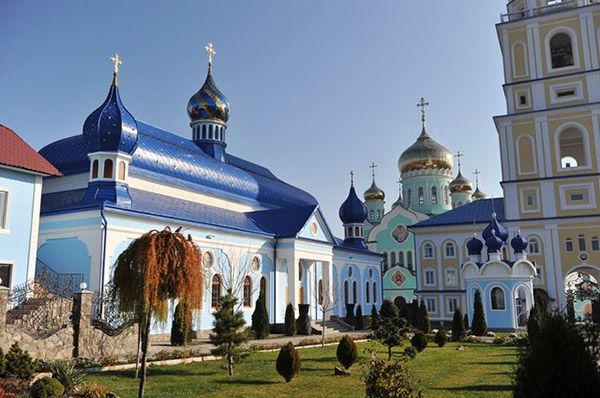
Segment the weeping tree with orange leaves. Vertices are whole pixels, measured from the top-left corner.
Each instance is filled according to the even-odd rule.
[[[133,241],[117,260],[113,280],[113,296],[121,312],[133,312],[137,314],[140,324],[140,336],[142,357],[141,362],[141,376],[138,397],[143,398],[146,379],[146,366],[151,322],[153,318],[160,322],[166,322],[168,315],[168,304],[170,299],[176,299],[184,306],[191,309],[199,309],[202,297],[202,274],[200,268],[200,252],[190,236],[186,237],[180,233],[181,227],[173,233],[168,226],[162,231],[150,231]]]

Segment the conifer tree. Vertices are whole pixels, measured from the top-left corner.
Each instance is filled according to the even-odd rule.
[[[255,304],[255,309],[252,315],[252,324],[251,328],[254,334],[257,339],[264,339],[269,336],[270,329],[267,310],[266,305],[266,300],[262,291],[261,291],[257,300]]]
[[[531,310],[528,318],[527,325],[527,332],[528,338],[530,342],[537,340],[540,335],[541,321],[541,315],[538,308],[535,305]]]
[[[245,321],[242,311],[235,311],[237,298],[229,292],[222,299],[217,311],[214,313],[213,332],[210,336],[210,342],[217,347],[211,351],[213,355],[223,356],[226,361],[229,375],[233,376],[233,365],[241,359],[244,353],[242,346],[248,339],[248,335],[244,329]]]
[[[429,321],[427,308],[424,302],[422,300],[418,309],[417,318],[417,329],[421,331],[426,334],[429,333],[430,329],[430,321]]]
[[[284,378],[286,382],[290,382],[293,377],[297,375],[300,370],[301,364],[301,360],[298,352],[295,348],[293,344],[290,342],[281,348],[276,361],[276,368],[279,374]]]
[[[457,306],[454,313],[452,328],[452,341],[460,341],[466,337],[466,331],[462,313],[461,309]]]
[[[386,318],[394,320],[395,319],[399,317],[399,311],[396,305],[389,300],[385,299],[382,303],[379,313],[381,318]]]
[[[476,336],[483,336],[487,331],[486,317],[483,306],[480,292],[476,291],[474,298],[474,310],[472,328],[472,334]]]
[[[286,336],[294,336],[296,333],[296,322],[294,309],[292,304],[290,303],[289,303],[286,308],[285,317],[284,332]]]
[[[372,305],[369,328],[372,330],[374,330],[376,326],[379,319],[379,316],[376,308],[375,305]]]
[[[356,345],[352,339],[348,335],[344,335],[340,341],[337,348],[336,355],[338,360],[343,367],[346,372],[348,372],[348,370],[356,361],[358,357],[358,353]]]
[[[192,313],[190,309],[185,307],[181,302],[175,308],[170,337],[171,345],[176,346],[185,346],[191,341],[192,333]]]
[[[364,327],[364,322],[361,305],[359,304],[357,307],[355,317],[356,322],[355,325],[356,330],[362,330]]]

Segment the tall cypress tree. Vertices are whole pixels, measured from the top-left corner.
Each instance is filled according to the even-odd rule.
[[[472,334],[476,336],[483,336],[487,330],[487,326],[485,312],[482,303],[481,295],[479,291],[476,291],[474,298],[474,311],[472,325]]]
[[[242,311],[235,311],[235,306],[238,299],[230,293],[224,296],[218,309],[214,314],[215,319],[213,323],[213,332],[210,336],[210,342],[217,347],[211,351],[213,355],[223,356],[226,361],[229,375],[233,376],[233,365],[242,358],[244,352],[241,345],[248,340],[248,335],[244,329],[245,323],[244,317]]]
[[[296,322],[294,309],[293,305],[290,303],[286,306],[284,330],[286,336],[294,336],[296,333]]]
[[[257,300],[255,304],[255,309],[252,315],[252,323],[251,328],[254,334],[257,339],[264,339],[268,337],[270,329],[267,310],[266,305],[266,300],[262,291],[261,291]]]
[[[452,328],[452,341],[460,341],[466,337],[466,333],[465,326],[461,309],[457,306],[454,313]]]
[[[416,325],[419,330],[426,334],[429,333],[431,325],[428,317],[428,313],[427,308],[424,302],[421,300],[417,315],[417,325]]]

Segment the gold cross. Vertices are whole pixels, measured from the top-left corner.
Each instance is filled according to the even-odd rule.
[[[212,65],[214,57],[214,56],[216,53],[216,52],[212,43],[208,43],[205,47],[205,49],[208,55],[209,65]]]
[[[417,107],[420,107],[422,115],[421,114],[421,119],[424,124],[425,121],[425,107],[429,105],[429,102],[426,102],[424,98],[422,97],[417,105]]]
[[[372,174],[374,180],[375,174],[375,169],[377,166],[373,161],[370,166],[368,167],[372,169]]]
[[[115,76],[118,75],[119,69],[119,65],[123,64],[122,63],[121,59],[118,54],[115,53],[110,59],[112,61],[113,65],[113,72]]]
[[[479,176],[481,173],[478,169],[474,169],[476,170],[472,173],[475,175],[476,182],[476,186],[478,186],[478,180]]]
[[[462,157],[465,155],[459,151],[458,150],[455,156],[457,159],[458,165],[459,170],[461,166],[461,157]]]

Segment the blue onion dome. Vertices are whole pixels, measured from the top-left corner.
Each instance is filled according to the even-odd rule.
[[[483,244],[480,239],[478,239],[475,234],[467,243],[467,248],[469,256],[470,255],[481,255],[482,250],[483,248]]]
[[[486,194],[480,190],[478,186],[477,185],[476,189],[471,196],[471,200],[474,201],[480,200],[481,199],[485,199],[487,196],[487,194]]]
[[[492,235],[492,231],[494,231],[496,236],[500,238],[505,243],[508,238],[508,232],[506,228],[497,220],[495,212],[492,216],[492,220],[485,228],[482,233],[482,237],[487,241]]]
[[[500,237],[496,235],[496,232],[493,228],[491,234],[486,240],[486,244],[489,253],[495,253],[499,251],[502,247],[504,243],[504,242]]]
[[[367,217],[368,213],[367,209],[363,202],[357,197],[353,184],[351,187],[348,196],[345,200],[340,207],[339,212],[339,216],[341,220],[344,224],[359,224],[364,223]]]
[[[187,109],[188,114],[192,122],[200,120],[216,120],[227,123],[230,113],[230,104],[225,95],[220,92],[215,83],[212,76],[212,65],[209,64],[208,74],[204,83],[200,90],[193,95],[188,102]]]
[[[370,187],[364,192],[363,196],[366,202],[367,201],[379,201],[377,200],[383,201],[385,198],[385,194],[383,190],[377,186],[374,179]]]
[[[115,72],[113,79],[108,95],[104,103],[90,114],[85,121],[83,127],[83,135],[89,153],[104,151],[119,151],[131,154],[135,150],[138,140],[138,126],[136,120],[123,104],[120,98],[116,75]]]
[[[424,124],[422,131],[415,143],[402,153],[398,161],[398,167],[401,173],[420,170],[429,170],[433,169],[446,170],[452,170],[454,163],[453,154],[446,148],[437,142],[430,136],[426,130]]]
[[[527,247],[528,245],[528,241],[521,236],[520,232],[518,232],[516,236],[511,240],[511,246],[513,249],[515,254],[516,253],[523,253]]]
[[[472,192],[472,182],[462,175],[460,168],[455,179],[451,181],[449,185],[449,189],[451,193],[457,193]]]

